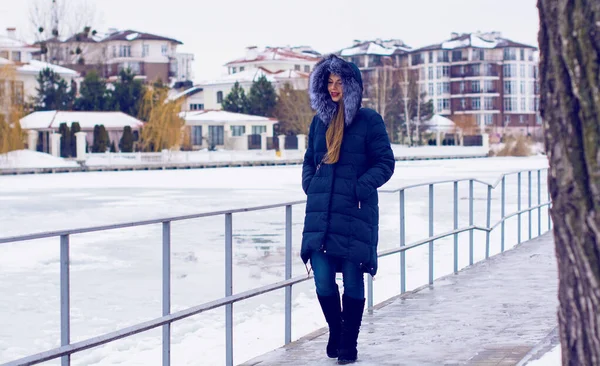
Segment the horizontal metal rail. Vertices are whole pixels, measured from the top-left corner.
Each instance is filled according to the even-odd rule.
[[[233,352],[232,321],[234,303],[284,288],[286,292],[285,333],[285,344],[291,342],[291,290],[293,285],[309,280],[311,274],[291,278],[292,216],[292,205],[304,204],[306,199],[284,203],[171,217],[117,224],[30,234],[19,236],[0,238],[0,244],[52,237],[61,237],[61,347],[32,355],[1,365],[3,366],[31,365],[62,357],[62,365],[69,365],[71,354],[163,326],[163,365],[168,366],[170,362],[170,323],[220,307],[226,307],[227,365],[232,365]],[[70,344],[69,265],[69,235],[148,225],[162,224],[163,230],[163,316],[119,330],[78,342]],[[550,201],[541,204],[541,169],[537,169],[538,205],[532,207],[531,174],[532,170],[517,171],[504,174],[493,185],[477,179],[458,179],[408,185],[395,190],[378,190],[382,193],[400,193],[400,247],[381,251],[377,257],[384,257],[399,253],[401,258],[401,293],[405,293],[405,252],[429,243],[429,284],[433,283],[433,242],[454,235],[454,273],[458,271],[458,234],[469,231],[470,235],[470,264],[473,264],[473,231],[486,231],[486,259],[489,255],[489,233],[500,225],[502,229],[501,251],[504,251],[504,224],[507,219],[519,216],[519,243],[521,214],[529,213],[529,234],[531,238],[531,211],[538,209],[538,235],[541,235],[541,208],[552,205]],[[225,215],[226,273],[226,297],[170,314],[170,248],[171,222],[221,215]],[[232,293],[231,271],[232,265],[232,214],[270,209],[286,207],[286,239],[286,280],[236,294]],[[429,237],[406,245],[405,214],[405,191],[409,189],[429,186]],[[454,182],[454,230],[434,235],[433,215],[434,185]],[[474,225],[473,204],[473,183],[479,183],[487,186],[487,227]],[[469,181],[469,225],[458,229],[458,182]],[[518,211],[505,215],[505,182],[506,176],[518,174]],[[491,190],[502,183],[502,218],[490,227],[491,197]],[[528,173],[528,207],[521,210],[521,176],[524,172]],[[368,307],[370,311],[373,307],[373,279],[368,275]],[[550,218],[548,214],[548,229],[550,229]]]

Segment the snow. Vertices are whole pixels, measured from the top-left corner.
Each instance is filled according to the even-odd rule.
[[[428,126],[428,128],[434,131],[441,130],[439,131],[450,132],[455,131],[456,127],[455,123],[451,120],[436,113],[431,119],[425,122]]]
[[[129,41],[132,41],[138,38],[141,35],[138,33],[132,33],[128,34],[125,38]]]
[[[70,167],[78,167],[77,163],[73,161],[68,161],[62,158],[55,157],[51,155],[35,151],[25,150],[18,150],[3,154],[0,155],[0,169],[23,168],[47,168]]]
[[[64,77],[65,76],[78,76],[79,74],[77,71],[60,66],[40,61],[35,60],[31,60],[26,64],[25,64],[17,69],[17,70],[22,72],[29,73],[37,74],[47,68],[48,68],[59,74]]]
[[[83,227],[293,201],[305,198],[300,186],[301,166],[216,169],[81,173],[10,176],[0,178],[0,231],[2,237],[67,228]],[[75,342],[161,316],[161,225],[153,225],[71,236],[71,339]],[[9,294],[0,303],[0,363],[60,345],[59,258],[58,237],[0,245],[0,293]],[[223,216],[172,223],[172,312],[224,297]],[[284,279],[284,208],[234,214],[234,294]],[[239,363],[283,345],[283,290],[234,304],[234,363]],[[397,162],[395,175],[382,189],[438,180],[473,177],[494,183],[501,173],[518,169],[544,168],[548,165],[546,157]],[[176,323],[172,327],[172,364],[177,365],[224,364],[224,309],[217,309]],[[152,331],[73,355],[72,365],[151,365],[161,358],[160,328]],[[293,287],[293,341],[325,325],[316,300],[312,280]],[[428,230],[427,187],[406,191],[407,244],[424,238]],[[398,246],[398,194],[382,193],[380,200],[380,251]],[[382,258],[375,284],[375,304],[398,293],[398,257]],[[452,230],[452,184],[435,187],[435,233]],[[413,289],[427,282],[427,251],[425,247],[407,253],[407,290]],[[298,254],[305,205],[293,206],[293,276],[306,273]],[[452,271],[452,238],[435,242],[435,275],[441,276]],[[486,225],[486,186],[475,185],[475,225]],[[459,226],[468,225],[468,184],[461,183],[459,189]],[[517,210],[515,175],[507,178],[507,213]],[[461,269],[468,261],[468,234],[459,237]],[[510,219],[506,231],[507,249],[516,242],[516,219]],[[492,199],[492,223],[498,220],[500,213],[500,191],[494,189]],[[492,254],[499,250],[499,234],[495,231],[491,237]],[[475,247],[475,261],[483,258],[485,245]],[[475,233],[475,243],[485,243],[485,233]],[[542,228],[546,227],[546,212],[542,209]],[[532,228],[537,233],[537,219]],[[523,224],[523,238],[528,230]],[[542,197],[547,195],[544,183]]]
[[[22,129],[58,129],[61,123],[66,122],[69,128],[73,122],[78,122],[81,128],[87,130],[93,129],[95,125],[104,125],[106,129],[122,129],[126,126],[130,126],[135,129],[144,126],[141,121],[122,112],[85,112],[63,111],[38,111],[30,114],[22,118],[20,121]]]
[[[180,113],[180,116],[189,122],[212,122],[216,123],[239,122],[244,121],[253,122],[276,123],[278,120],[266,117],[231,112],[220,110],[203,110],[205,111],[184,112]]]
[[[479,36],[475,34],[470,34],[469,38],[450,40],[442,43],[441,48],[444,49],[455,49],[460,48],[471,47],[491,49],[497,47],[498,43],[497,41],[490,41],[486,40]]]
[[[387,48],[373,42],[369,42],[368,48],[365,51],[363,46],[357,46],[352,48],[348,48],[341,51],[341,56],[369,55],[380,55],[387,56],[391,55],[395,52],[395,48]]]
[[[249,83],[258,80],[261,76],[265,76],[269,82],[276,82],[272,74],[266,72],[260,68],[249,68],[249,69],[233,74],[229,74],[225,75],[218,79],[208,80],[202,81],[198,83],[199,86],[210,85],[227,84],[236,82],[247,82]]]
[[[561,346],[562,345],[558,344],[540,358],[527,363],[523,366],[562,366],[562,359]]]

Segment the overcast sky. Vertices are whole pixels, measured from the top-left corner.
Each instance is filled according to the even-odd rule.
[[[452,32],[499,31],[504,37],[536,46],[539,23],[536,0],[304,0],[173,0],[152,2],[147,0],[56,0],[78,3],[87,1],[95,10],[95,24],[91,28],[103,31],[109,28],[130,29],[171,37],[182,41],[181,51],[194,53],[196,81],[218,76],[224,72],[222,65],[228,61],[244,55],[244,48],[250,45],[265,46],[308,45],[323,53],[335,51],[350,45],[354,39],[399,38],[412,47],[420,47],[446,40]],[[30,41],[34,38],[28,13],[32,2],[49,0],[0,0],[0,34],[6,27],[15,26],[20,36]]]

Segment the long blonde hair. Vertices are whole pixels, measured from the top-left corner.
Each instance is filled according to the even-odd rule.
[[[327,153],[325,163],[330,164],[337,163],[339,159],[344,132],[344,124],[345,120],[343,99],[338,102],[338,107],[337,112],[330,124],[326,132],[326,137]]]

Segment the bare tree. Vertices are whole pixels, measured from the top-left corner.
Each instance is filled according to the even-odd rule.
[[[57,62],[64,58],[68,59],[68,54],[63,57],[60,53],[60,41],[84,31],[88,27],[98,22],[98,15],[94,3],[90,0],[30,0],[29,18],[36,41],[40,46],[42,56],[42,60],[49,62]]]
[[[310,106],[309,96],[306,90],[295,90],[289,83],[285,83],[283,87],[279,91],[278,100],[274,112],[275,117],[279,119],[280,123],[280,132],[284,134],[288,133],[297,134],[308,134],[309,129],[314,113]]]
[[[558,315],[563,365],[591,366],[600,364],[600,97],[598,50],[600,46],[597,27],[600,22],[600,3],[596,0],[538,0],[540,22],[539,43],[540,47],[541,105],[546,148],[550,165],[548,182],[552,200],[551,214],[554,225],[554,236],[559,276],[559,305]]]

